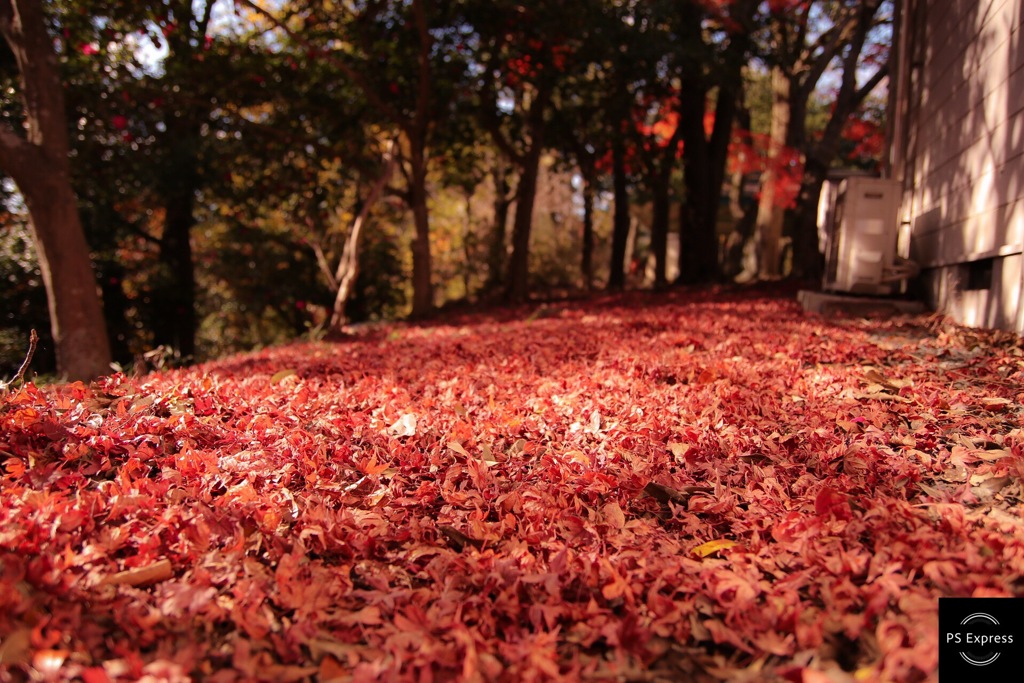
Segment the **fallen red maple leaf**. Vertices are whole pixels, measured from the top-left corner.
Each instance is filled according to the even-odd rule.
[[[1024,366],[1020,341],[911,318],[886,322],[808,318],[789,300],[748,293],[671,293],[655,297],[633,295],[560,305],[557,315],[518,319],[516,309],[431,325],[399,326],[369,339],[278,347],[170,373],[7,392],[0,403],[0,653],[16,676],[96,682],[143,678],[394,680],[707,679],[840,676],[900,682],[934,679],[937,663],[937,598],[944,595],[1021,595],[1024,553],[1020,508]]]

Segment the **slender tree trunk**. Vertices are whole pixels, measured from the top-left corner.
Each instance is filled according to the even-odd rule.
[[[71,181],[65,104],[51,37],[48,33],[41,2],[20,0],[0,0],[0,31],[15,57],[20,74],[25,117],[25,137],[21,137],[8,123],[0,124],[0,163],[22,191],[29,212],[32,234],[46,292],[59,372],[74,380],[88,380],[110,371],[110,348],[101,305]]]
[[[594,205],[595,193],[593,175],[593,171],[583,173],[583,186],[582,190],[583,202],[582,246],[581,263],[581,271],[584,287],[589,292],[593,286],[593,269],[594,229]]]
[[[664,162],[651,179],[651,186],[653,193],[653,216],[651,230],[652,248],[655,259],[655,274],[654,285],[655,289],[663,289],[667,284],[667,252],[669,225],[670,187],[671,166]]]
[[[546,133],[545,114],[551,98],[551,90],[546,86],[542,86],[531,104],[529,115],[529,146],[522,158],[522,165],[518,188],[516,213],[513,226],[512,251],[509,267],[508,286],[506,292],[506,300],[511,303],[520,303],[526,301],[529,291],[529,249],[533,215],[538,180]]]
[[[512,249],[506,298],[511,303],[522,303],[528,298],[529,257],[529,247],[533,210],[535,202],[542,148],[539,137],[535,137],[525,157],[520,177],[517,196],[517,207],[513,226]]]
[[[430,238],[429,214],[427,205],[426,172],[425,156],[422,141],[410,138],[411,185],[410,190],[415,229],[415,237],[412,248],[413,256],[413,304],[411,314],[413,318],[421,318],[429,316],[434,308]]]
[[[860,6],[853,35],[843,59],[843,73],[839,90],[829,119],[819,140],[812,145],[806,156],[799,197],[793,223],[794,255],[794,276],[808,279],[819,279],[823,273],[824,263],[819,248],[817,228],[817,208],[821,190],[829,169],[838,154],[843,129],[849,119],[870,93],[889,73],[889,61],[880,66],[875,73],[858,87],[858,61],[874,18],[880,6],[881,2],[865,2]],[[802,91],[791,111],[791,145],[799,144],[806,148],[806,97]]]
[[[473,219],[472,200],[474,189],[464,189],[464,208],[465,216],[463,226],[463,261],[462,268],[464,292],[464,298],[469,301],[472,296],[472,276],[477,266],[474,256],[476,242],[473,227]]]
[[[393,152],[393,143],[389,143],[385,150],[385,168],[364,200],[344,245],[342,254],[331,284],[337,289],[329,326],[331,331],[339,331],[346,321],[345,308],[354,290],[359,271],[359,251],[362,232],[371,210],[377,202],[391,178],[396,164],[396,159]]]
[[[120,261],[110,259],[96,264],[96,272],[101,294],[101,301],[113,359],[127,359],[131,357],[127,338],[131,335],[131,328],[126,316],[130,303],[124,291],[125,268]]]
[[[612,142],[613,198],[614,203],[611,260],[607,288],[612,291],[621,291],[625,285],[625,265],[627,245],[629,239],[630,225],[628,187],[625,163],[625,139],[621,132],[614,134]]]
[[[411,185],[410,189],[415,228],[415,239],[413,245],[413,304],[411,314],[415,319],[430,316],[434,308],[434,294],[432,282],[432,266],[427,188],[427,169],[426,150],[430,120],[430,105],[433,89],[430,56],[434,41],[429,29],[424,0],[412,0],[412,7],[416,32],[419,42],[417,57],[416,107],[412,119],[405,122],[410,145]]]
[[[488,276],[486,290],[493,292],[499,289],[504,279],[504,271],[507,258],[506,241],[508,215],[512,199],[508,179],[509,169],[506,161],[500,152],[496,157],[492,172],[495,189],[494,214],[494,221],[488,253]]]
[[[168,160],[161,173],[160,189],[165,209],[165,225],[160,241],[159,259],[167,277],[160,291],[155,293],[154,342],[174,348],[183,359],[194,359],[197,324],[196,284],[191,241],[191,235],[195,222],[194,212],[197,193],[201,186],[201,177],[199,151],[202,141],[200,129],[212,106],[197,101],[181,103],[181,113],[174,111],[168,121],[163,143],[168,151]],[[214,0],[208,0],[201,5],[185,0],[176,0],[171,6],[180,25],[168,36],[168,64],[174,64],[179,86],[187,83],[190,74],[194,75],[201,59],[196,55],[196,45],[202,45],[211,17]]]
[[[733,129],[739,110],[741,74],[740,67],[736,66],[730,83],[719,87],[714,114],[715,118],[707,151],[709,159],[710,192],[705,201],[706,222],[716,226],[722,196],[726,181],[726,170]]]

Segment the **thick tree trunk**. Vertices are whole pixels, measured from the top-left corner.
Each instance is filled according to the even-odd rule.
[[[625,265],[627,245],[629,238],[630,226],[628,184],[625,163],[625,142],[620,132],[612,138],[613,195],[614,207],[611,258],[607,288],[612,291],[621,291],[625,285]]]
[[[679,282],[683,284],[708,283],[718,278],[718,251],[715,232],[717,202],[711,176],[709,147],[704,128],[704,116],[706,109],[706,96],[701,94],[684,99],[680,126],[684,126],[684,151],[683,156],[685,196],[680,212]]]
[[[153,319],[154,343],[172,348],[184,359],[192,359],[195,355],[195,335],[197,326],[195,277],[190,233],[195,223],[194,212],[197,191],[199,186],[198,149],[200,143],[198,113],[187,108],[182,114],[169,119],[164,142],[168,149],[168,159],[162,171],[161,189],[165,210],[165,223],[160,241],[159,258],[166,277],[153,296],[155,312]],[[188,59],[184,47],[178,59]]]
[[[784,208],[780,206],[777,191],[780,180],[780,160],[787,141],[791,114],[790,105],[791,83],[786,74],[776,66],[771,72],[772,102],[768,156],[765,171],[762,175],[757,224],[758,255],[760,277],[764,279],[775,279],[781,275],[780,244],[783,230]]]
[[[0,124],[0,163],[22,191],[30,216],[32,233],[46,291],[59,372],[72,380],[88,380],[110,371],[110,349],[100,301],[71,181],[64,99],[51,38],[47,31],[41,3],[21,0],[1,0],[0,5],[0,31],[14,55],[20,72],[25,112],[25,138],[19,136],[9,124]]]
[[[175,349],[183,359],[192,359],[195,355],[195,335],[197,326],[195,277],[190,233],[195,223],[194,211],[198,180],[196,147],[198,139],[187,134],[169,138],[169,144],[176,144],[175,158],[165,171],[170,177],[165,180],[165,226],[160,242],[160,260],[168,279],[156,297],[158,303],[154,323],[155,342]]]
[[[688,95],[683,100],[681,110],[684,144],[684,202],[680,212],[679,283],[706,283],[720,280],[723,272],[717,234],[718,215],[733,127],[738,110],[739,97],[742,87],[742,69],[748,62],[752,21],[758,5],[757,0],[739,0],[730,4],[730,16],[741,29],[730,36],[717,79],[713,81],[694,75],[683,76],[682,91]],[[716,87],[717,93],[713,126],[709,137],[705,127],[708,93]],[[690,73],[698,74],[701,70],[697,65]],[[700,26],[698,21],[690,21],[689,26]]]
[[[55,341],[58,371],[70,380],[88,380],[110,372],[110,358],[109,344],[95,278],[89,259],[89,249],[80,225],[76,198],[70,186],[69,173],[54,173],[48,159],[39,163],[36,169],[40,178],[29,180],[20,172],[18,183],[30,212],[32,231],[50,312],[52,337]]]

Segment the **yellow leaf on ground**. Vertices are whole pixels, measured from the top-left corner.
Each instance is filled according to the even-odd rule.
[[[271,384],[276,384],[288,377],[296,375],[297,373],[295,369],[283,369],[274,374],[270,379]]]
[[[692,552],[702,558],[706,557],[722,550],[728,549],[737,545],[737,542],[724,539],[716,539],[697,546]]]

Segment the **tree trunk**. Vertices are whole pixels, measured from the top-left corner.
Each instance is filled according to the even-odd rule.
[[[429,316],[434,308],[430,238],[429,215],[427,204],[425,149],[420,139],[410,139],[411,184],[410,191],[415,228],[415,237],[412,248],[413,262],[413,304],[411,314],[413,318],[423,318]]]
[[[331,283],[337,289],[328,330],[338,332],[347,320],[345,313],[346,305],[353,292],[359,271],[359,250],[362,231],[372,209],[390,180],[396,164],[396,159],[393,152],[393,143],[387,143],[384,159],[385,168],[371,189],[362,205],[345,242],[336,272]]]
[[[167,278],[159,292],[155,293],[154,340],[156,344],[170,346],[185,360],[194,360],[197,325],[196,284],[191,241],[196,197],[201,185],[199,149],[202,143],[201,126],[212,105],[198,100],[190,100],[181,104],[181,112],[172,111],[163,137],[169,158],[162,172],[160,189],[165,208],[165,225],[160,241],[159,258]],[[175,65],[167,71],[176,74],[175,79],[185,93],[189,77],[196,74],[200,60],[196,54],[196,45],[202,45],[211,17],[213,0],[208,0],[202,6],[183,0],[177,0],[173,5],[175,16],[180,18],[178,27],[168,35],[168,65]]]
[[[9,124],[0,124],[0,163],[22,191],[29,212],[32,234],[46,291],[59,372],[71,380],[88,380],[108,372],[111,359],[107,334],[95,279],[71,181],[65,106],[52,40],[47,31],[41,3],[21,0],[1,0],[0,5],[0,31],[15,57],[21,77],[26,136],[20,137]]]
[[[77,201],[69,182],[69,172],[54,172],[53,158],[48,156],[35,167],[50,178],[26,179],[25,174],[17,173],[22,178],[16,181],[24,196],[29,210],[33,237],[47,297],[51,320],[51,332],[55,343],[58,372],[71,380],[89,380],[111,371],[109,344],[95,278],[89,258],[89,251],[79,220]],[[5,165],[14,176],[14,170]]]
[[[765,170],[762,175],[757,224],[759,270],[761,279],[777,279],[780,275],[780,242],[783,230],[784,208],[780,206],[777,194],[778,185],[781,180],[781,157],[786,145],[791,116],[790,105],[791,83],[786,74],[778,67],[774,67],[771,72],[772,98],[769,147]]]
[[[528,298],[529,259],[529,245],[535,199],[546,130],[545,117],[546,111],[551,98],[551,91],[546,85],[542,85],[530,107],[529,118],[529,146],[521,159],[521,171],[518,188],[516,213],[513,226],[512,249],[506,298],[509,303],[522,303]]]
[[[711,177],[709,147],[704,127],[704,118],[706,110],[706,93],[695,84],[691,84],[693,95],[683,100],[680,125],[684,126],[684,145],[683,154],[685,197],[680,212],[679,282],[683,284],[707,283],[716,280],[719,271],[717,243],[716,239],[717,199]]]
[[[614,207],[611,258],[607,288],[612,291],[621,291],[625,285],[625,265],[627,245],[630,229],[628,186],[625,163],[625,142],[622,133],[616,133],[612,138],[613,189]]]
[[[155,297],[157,304],[154,326],[155,343],[169,346],[177,351],[183,359],[192,359],[195,355],[195,334],[197,325],[195,277],[191,241],[191,231],[195,223],[194,212],[196,194],[199,185],[198,166],[198,135],[189,129],[194,125],[191,120],[183,120],[177,125],[168,126],[167,144],[174,146],[171,159],[164,173],[165,226],[160,242],[160,261],[167,275],[167,279]]]
[[[415,227],[415,239],[413,245],[413,304],[411,314],[413,318],[425,318],[434,311],[434,294],[432,282],[432,266],[429,217],[427,202],[427,169],[426,152],[430,118],[430,105],[433,93],[430,58],[433,47],[433,38],[429,31],[426,9],[422,0],[413,0],[412,7],[416,32],[419,40],[417,58],[416,106],[413,117],[404,123],[410,145],[411,177],[411,196]]]
[[[853,35],[843,59],[843,70],[840,87],[829,119],[820,138],[806,154],[805,165],[793,226],[794,252],[794,275],[801,278],[818,279],[822,276],[824,265],[817,232],[817,210],[821,189],[831,165],[838,154],[842,132],[848,120],[872,90],[888,75],[889,61],[879,67],[874,74],[858,87],[858,62],[871,26],[881,3],[865,2],[860,6]],[[792,110],[791,115],[799,118],[791,122],[791,145],[806,142],[806,96],[802,96]]]
[[[534,137],[530,148],[525,156],[518,187],[516,212],[513,226],[512,247],[506,299],[509,303],[522,303],[528,298],[529,257],[529,245],[532,226],[532,217],[536,194],[542,148],[539,137]]]
[[[705,222],[713,226],[717,226],[720,203],[726,180],[726,168],[728,164],[729,150],[734,126],[739,110],[739,102],[742,90],[739,56],[736,56],[737,65],[731,79],[734,83],[726,83],[719,87],[715,110],[713,127],[707,148],[710,183],[710,191],[704,203]],[[720,274],[720,268],[715,274]]]
[[[820,280],[824,271],[824,259],[819,247],[817,217],[817,208],[823,184],[826,179],[829,165],[814,157],[809,157],[806,162],[796,211],[793,222],[793,241],[794,250],[793,259],[793,277],[810,280]]]
[[[681,111],[684,141],[684,168],[685,202],[680,213],[680,227],[679,280],[684,283],[706,283],[720,280],[723,272],[717,232],[720,199],[725,181],[728,153],[742,89],[742,70],[749,60],[751,30],[759,2],[755,0],[738,0],[730,4],[729,15],[739,29],[730,36],[717,77],[712,82],[701,76],[689,75],[683,76],[682,91],[689,94],[683,101]],[[713,126],[709,137],[705,127],[708,94],[715,87],[717,91]],[[702,65],[695,65],[691,73],[699,73]],[[699,26],[699,22],[691,21],[690,26]]]
[[[581,271],[584,288],[589,292],[593,286],[593,253],[595,236],[594,231],[594,205],[595,193],[593,177],[593,169],[583,173],[583,186],[582,190],[583,208]]]
[[[473,188],[464,189],[464,215],[462,242],[463,252],[463,263],[461,267],[463,278],[463,285],[464,289],[463,298],[469,301],[473,295],[473,289],[472,276],[477,267],[475,256],[476,241],[473,226],[473,215],[472,198],[475,191]]]
[[[667,254],[669,223],[671,165],[663,162],[651,180],[651,186],[653,193],[653,213],[651,229],[652,250],[655,258],[655,274],[654,285],[655,289],[663,289],[667,284]]]
[[[509,169],[503,156],[499,153],[496,157],[492,172],[495,189],[494,214],[494,222],[488,254],[488,277],[485,289],[491,292],[498,290],[502,285],[504,277],[504,269],[508,255],[506,248],[506,238],[509,209],[512,201],[508,178]]]

